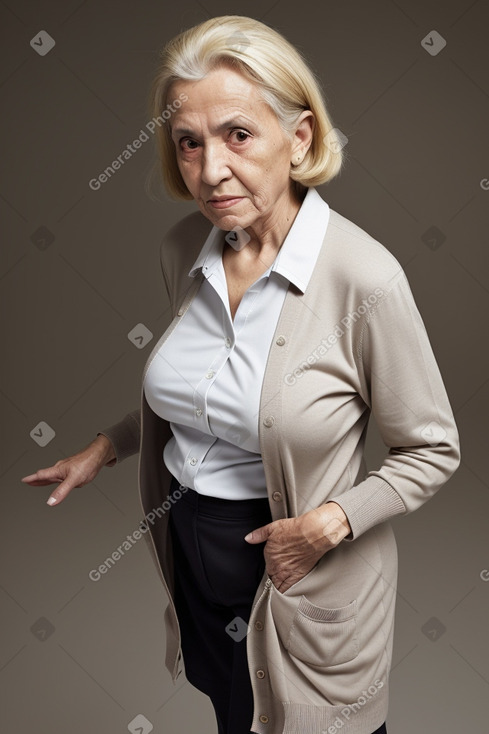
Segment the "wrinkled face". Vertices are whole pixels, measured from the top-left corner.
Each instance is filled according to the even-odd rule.
[[[228,231],[237,225],[244,228],[268,221],[280,201],[291,197],[290,167],[294,140],[289,139],[280,126],[276,115],[262,99],[257,86],[235,70],[219,67],[199,81],[177,81],[172,84],[168,98],[170,102],[184,92],[188,98],[172,116],[170,123],[179,169],[186,185],[203,213],[214,225]],[[225,196],[227,200],[216,201]]]

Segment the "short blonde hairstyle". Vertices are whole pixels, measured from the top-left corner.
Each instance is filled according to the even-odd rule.
[[[193,198],[186,186],[179,170],[170,125],[166,123],[174,109],[168,103],[168,94],[173,83],[182,80],[194,81],[202,79],[213,69],[227,65],[242,74],[258,86],[263,99],[274,111],[284,132],[292,139],[298,117],[305,110],[311,110],[315,119],[312,142],[303,160],[299,165],[291,167],[290,176],[296,188],[317,186],[330,180],[340,171],[343,159],[342,147],[327,110],[319,80],[298,50],[277,31],[257,20],[245,16],[227,15],[215,17],[184,31],[169,41],[160,52],[158,67],[150,89],[149,110],[155,122],[155,133],[159,159],[158,163],[165,187],[172,198],[179,200],[188,200]]]

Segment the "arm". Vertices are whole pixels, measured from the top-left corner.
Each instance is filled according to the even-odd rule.
[[[98,432],[97,436],[102,435],[109,439],[112,445],[112,457],[105,465],[111,467],[139,451],[140,443],[140,432],[141,424],[140,407],[128,414],[120,421]]]
[[[24,477],[20,480],[32,486],[45,486],[56,482],[60,483],[47,499],[47,504],[52,505],[59,504],[76,487],[81,487],[92,481],[107,462],[111,462],[114,456],[113,447],[109,439],[102,435],[97,437],[82,450],[73,455],[58,461],[52,466],[40,469],[34,473]]]
[[[357,364],[365,390],[364,399],[370,406],[384,442],[390,449],[381,467],[368,473],[365,479],[333,500],[342,508],[349,521],[351,532],[344,540],[351,541],[373,526],[398,514],[406,514],[415,510],[427,501],[449,478],[459,465],[460,455],[458,433],[444,385],[423,323],[404,273],[403,272],[364,325],[356,354]]]
[[[65,499],[72,489],[83,486],[94,479],[103,466],[111,467],[139,451],[140,445],[141,412],[140,407],[125,416],[122,420],[98,432],[95,439],[83,449],[77,453],[59,461],[51,467],[43,468],[30,475],[24,477],[20,480],[32,486],[45,486],[59,481],[58,486],[51,494],[47,501],[49,505],[58,504]],[[160,249],[160,262],[166,291],[169,299],[171,294],[164,259],[166,234]],[[171,319],[171,308],[167,308],[167,314],[168,323]]]
[[[397,514],[405,514],[416,509],[429,499],[447,480],[457,468],[460,459],[458,434],[443,382],[422,321],[403,272],[381,303],[370,315],[354,345],[363,398],[372,410],[389,451],[381,467],[371,472],[359,483],[326,503],[297,517],[278,520],[256,529],[244,539],[252,544],[266,541],[264,551],[268,573],[281,593],[306,574],[322,556],[343,541],[352,541],[367,530]]]

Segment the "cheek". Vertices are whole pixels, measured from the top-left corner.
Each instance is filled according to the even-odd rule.
[[[194,189],[198,183],[200,176],[200,170],[198,166],[189,162],[182,162],[177,159],[177,164],[182,177],[184,181],[189,189]]]
[[[257,188],[261,189],[273,187],[276,183],[277,173],[276,162],[268,154],[252,160],[243,160],[240,165],[236,170],[245,179],[254,184]]]

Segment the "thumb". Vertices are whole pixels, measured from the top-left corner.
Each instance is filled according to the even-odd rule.
[[[259,543],[263,542],[267,540],[270,532],[270,524],[256,528],[244,537],[244,540],[252,544]]]

